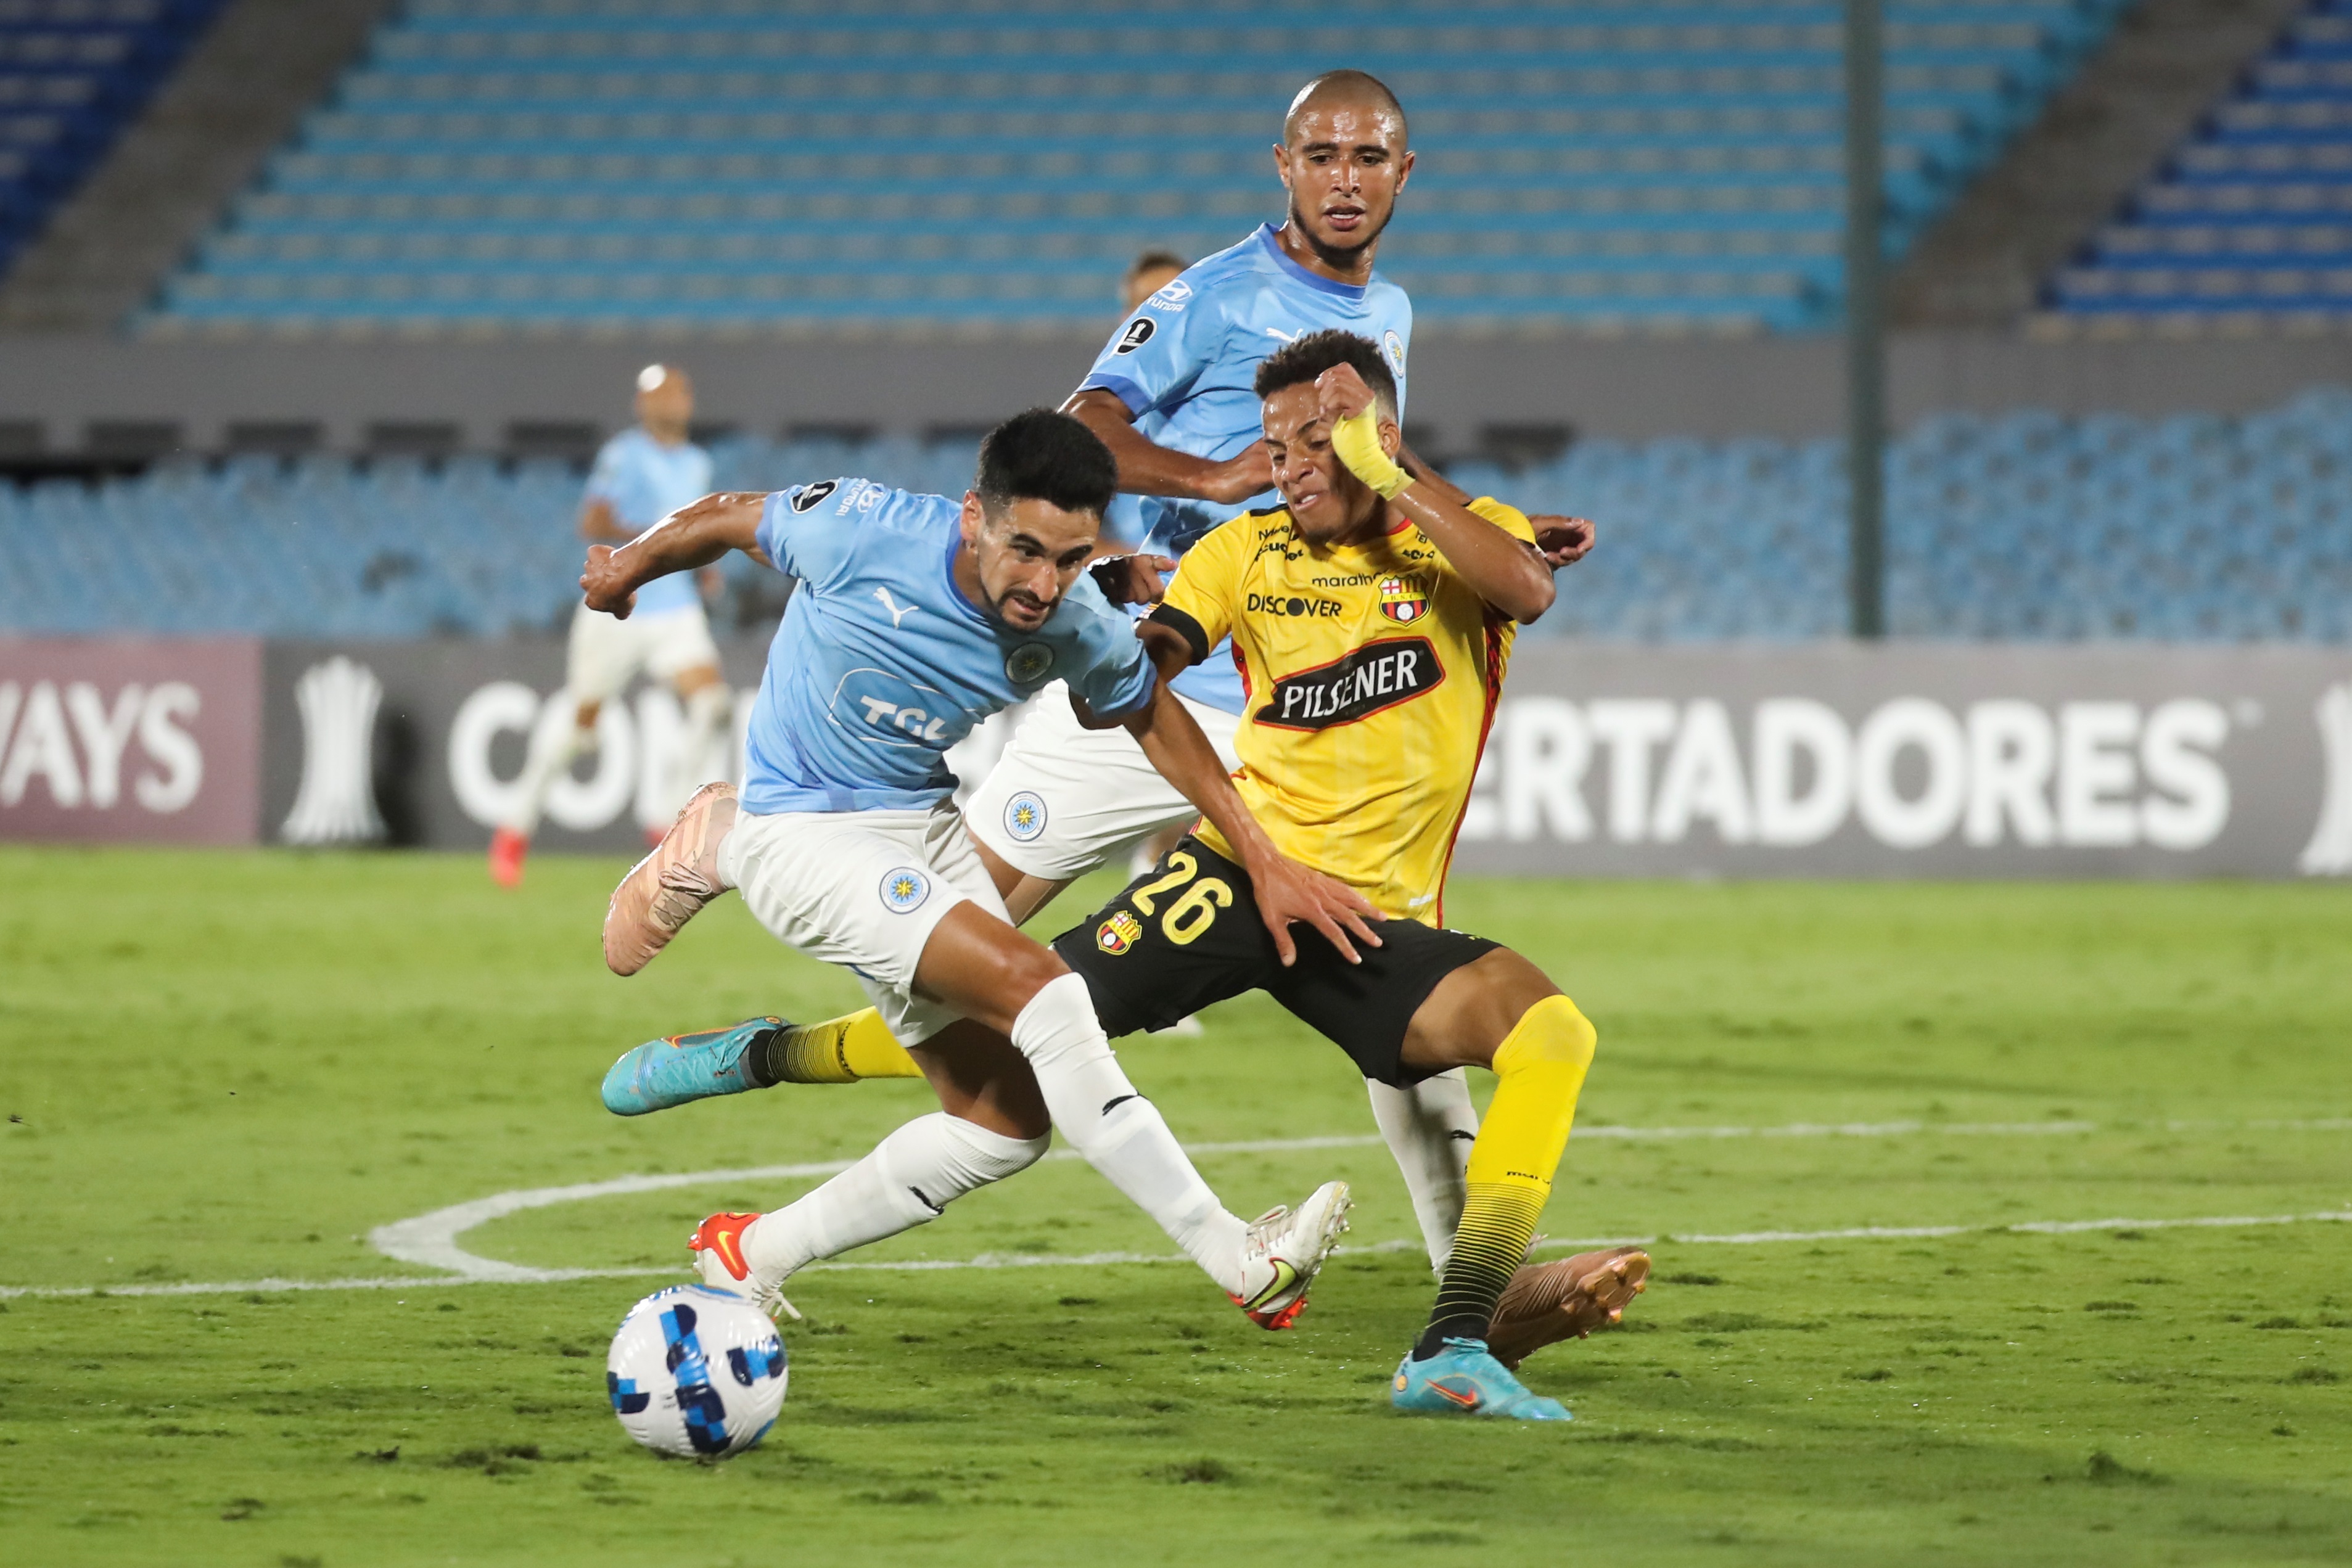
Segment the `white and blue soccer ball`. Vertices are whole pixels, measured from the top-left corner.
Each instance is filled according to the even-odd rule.
[[[619,1422],[635,1442],[664,1455],[715,1460],[754,1448],[777,1419],[786,1396],[788,1355],[774,1324],[749,1298],[699,1285],[681,1285],[660,1290],[638,1301],[625,1317],[611,1344],[607,1366],[608,1395]]]

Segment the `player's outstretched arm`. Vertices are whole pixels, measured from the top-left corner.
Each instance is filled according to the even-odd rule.
[[[1117,463],[1118,488],[1123,492],[1200,500],[1226,505],[1236,504],[1272,487],[1271,463],[1262,442],[1255,442],[1230,459],[1212,460],[1159,446],[1133,428],[1134,416],[1117,394],[1100,387],[1075,392],[1060,409],[1087,425],[1112,453]]]
[[[713,564],[731,549],[741,549],[764,561],[756,536],[768,497],[765,493],[722,493],[708,496],[668,515],[628,545],[617,549],[601,544],[591,547],[580,582],[588,607],[625,619],[633,608],[635,589],[661,576]]]
[[[1381,917],[1356,890],[1282,854],[1244,807],[1214,748],[1168,684],[1171,677],[1192,663],[1189,645],[1174,632],[1147,623],[1138,629],[1160,674],[1150,704],[1124,722],[1157,770],[1202,811],[1236,852],[1252,882],[1260,916],[1272,935],[1281,961],[1286,967],[1296,962],[1297,949],[1288,927],[1301,921],[1319,931],[1350,964],[1361,961],[1350,936],[1370,946],[1382,945],[1371,924]]]
[[[1381,422],[1371,392],[1352,366],[1342,364],[1322,373],[1317,381],[1323,419],[1330,432],[1331,447],[1355,476],[1383,497],[1391,507],[1413,521],[1439,549],[1460,578],[1493,607],[1522,623],[1533,622],[1551,607],[1556,595],[1549,566],[1533,548],[1482,517],[1453,497],[1460,492],[1420,483],[1393,460],[1402,440],[1393,424]]]

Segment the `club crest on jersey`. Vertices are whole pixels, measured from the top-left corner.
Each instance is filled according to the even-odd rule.
[[[1008,800],[1003,812],[1003,825],[1008,835],[1017,841],[1025,843],[1036,840],[1045,829],[1048,816],[1047,808],[1041,797],[1031,791],[1022,791]]]
[[[1330,664],[1283,676],[1272,685],[1265,703],[1251,716],[1256,723],[1276,728],[1318,731],[1354,722],[1412,699],[1444,684],[1445,671],[1426,637],[1385,638],[1360,647]]]
[[[1139,316],[1130,321],[1117,343],[1113,352],[1122,355],[1133,353],[1151,339],[1156,329],[1154,322],[1148,317]]]
[[[1140,924],[1133,914],[1120,909],[1101,923],[1096,934],[1097,944],[1104,952],[1116,956],[1126,953],[1141,938],[1142,931]]]
[[[895,914],[910,913],[922,906],[931,888],[928,876],[920,870],[911,867],[899,867],[886,873],[879,884],[879,895],[886,907]]]
[[[1019,645],[1006,655],[1003,666],[1007,677],[1016,685],[1026,685],[1042,680],[1054,663],[1055,652],[1049,644],[1038,641]]]
[[[1428,612],[1428,601],[1421,586],[1410,578],[1388,577],[1379,583],[1380,611],[1389,620],[1402,624],[1409,624],[1422,619]]]
[[[1402,381],[1406,372],[1406,350],[1401,336],[1392,329],[1384,332],[1383,346],[1394,373]]]

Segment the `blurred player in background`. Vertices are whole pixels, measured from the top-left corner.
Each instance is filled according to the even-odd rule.
[[[672,756],[656,762],[663,786],[651,800],[641,799],[641,824],[656,841],[692,787],[728,772],[731,703],[695,574],[650,582],[626,621],[581,606],[574,613],[568,641],[564,698],[571,706],[572,724],[536,727],[510,819],[495,830],[489,850],[490,874],[502,887],[517,886],[551,788],[576,756],[594,750],[601,707],[640,673],[669,682],[685,709],[685,733]],[[709,454],[688,438],[695,404],[691,382],[677,367],[655,363],[639,372],[635,400],[638,424],[613,437],[600,451],[589,477],[579,528],[590,544],[625,545],[665,516],[711,491],[712,465]]]
[[[1148,249],[1138,256],[1129,265],[1121,280],[1122,315],[1130,315],[1147,300],[1183,273],[1190,264],[1173,252],[1163,249]]]

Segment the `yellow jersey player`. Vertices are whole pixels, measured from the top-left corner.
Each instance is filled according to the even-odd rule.
[[[1281,507],[1238,516],[1195,542],[1143,633],[1162,674],[1200,663],[1228,638],[1247,689],[1235,783],[1252,813],[1286,853],[1353,887],[1384,915],[1380,942],[1353,963],[1328,943],[1303,942],[1286,963],[1254,919],[1255,893],[1232,845],[1205,822],[1110,904],[1053,945],[1087,984],[1107,1034],[1157,1029],[1241,991],[1260,988],[1351,1055],[1366,1077],[1401,1087],[1462,1065],[1491,1069],[1499,1083],[1471,1151],[1463,1215],[1424,1333],[1396,1371],[1391,1399],[1402,1410],[1562,1420],[1563,1407],[1521,1385],[1487,1343],[1499,1301],[1531,1245],[1596,1042],[1593,1027],[1538,968],[1505,946],[1442,925],[1444,882],[1517,627],[1550,608],[1554,585],[1525,516],[1490,498],[1462,505],[1399,468],[1394,386],[1378,344],[1336,329],[1306,336],[1265,359],[1255,376]]]

